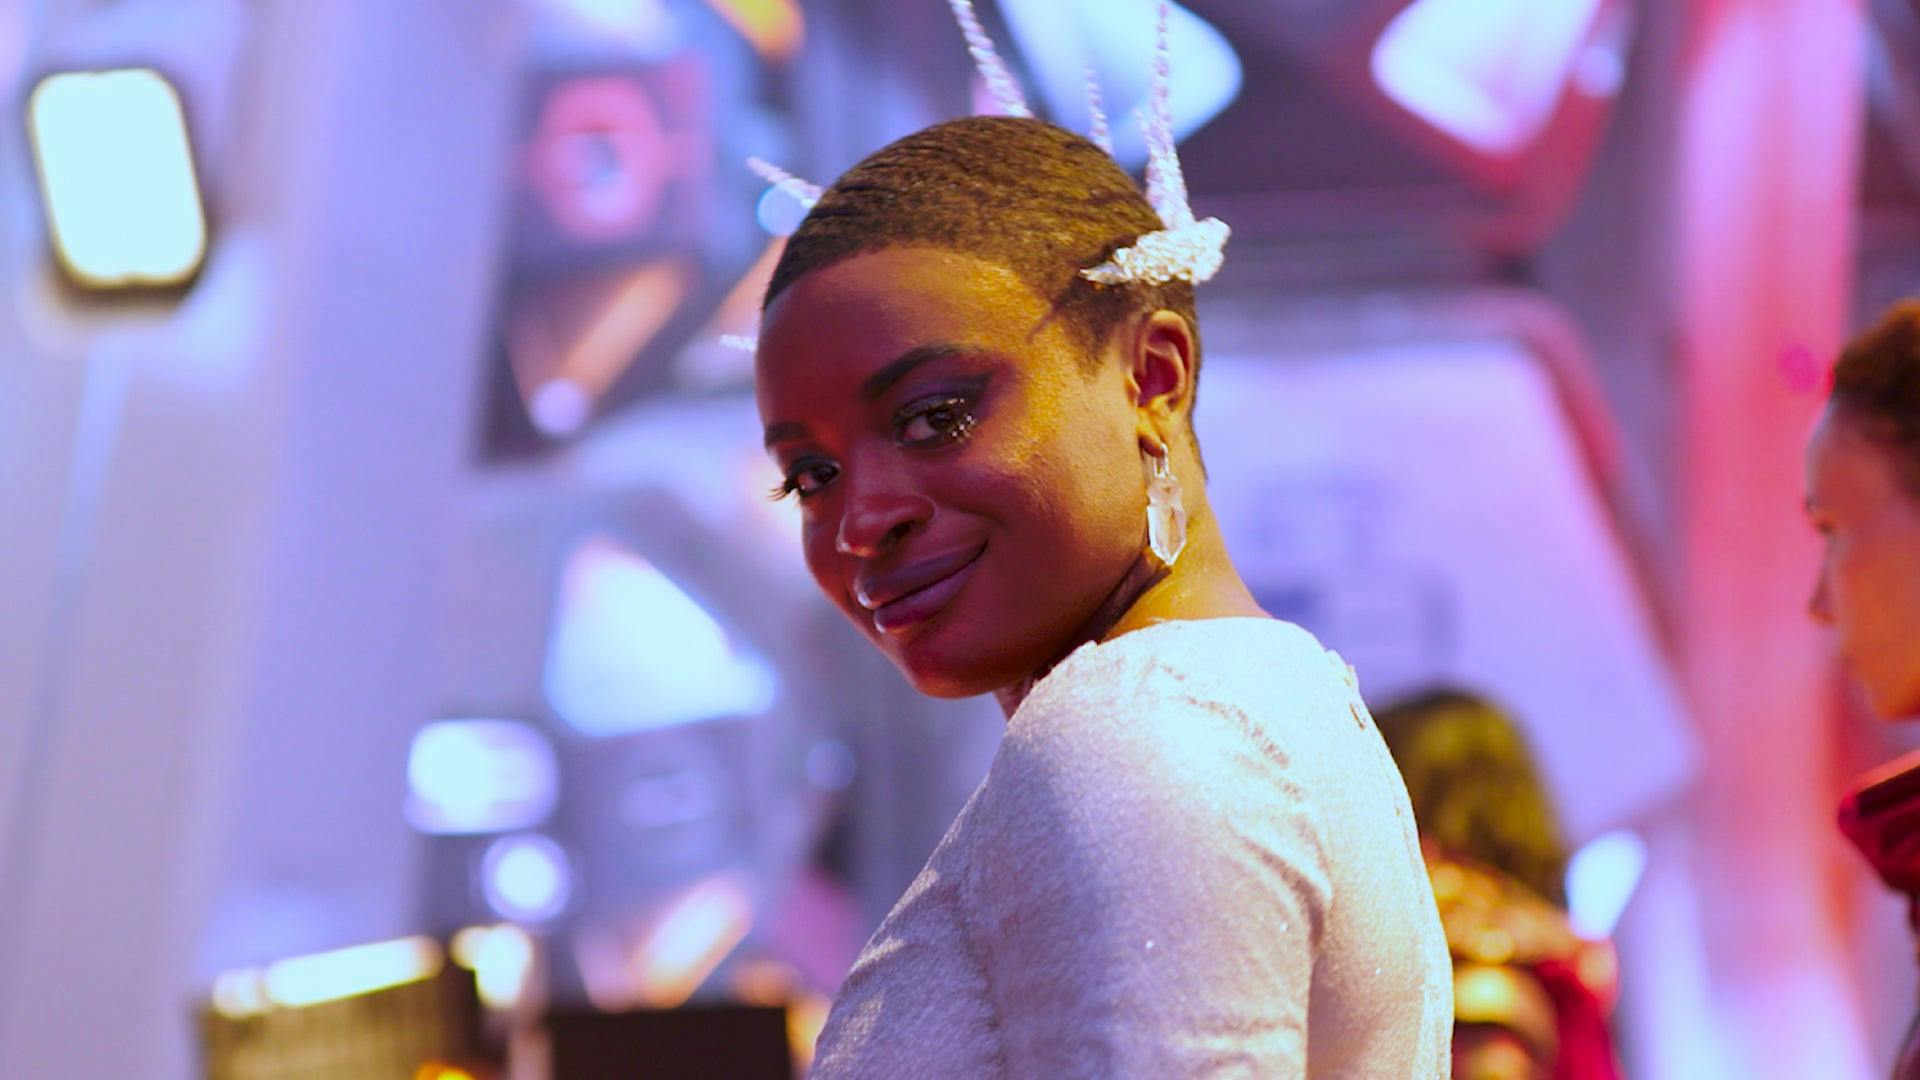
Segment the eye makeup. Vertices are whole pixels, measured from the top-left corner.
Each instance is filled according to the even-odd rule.
[[[934,386],[918,388],[920,392],[891,413],[888,423],[890,437],[896,445],[911,451],[937,451],[965,442],[980,425],[981,407],[992,379],[991,372],[924,380]],[[805,455],[791,465],[785,478],[769,492],[769,498],[776,501],[792,495],[806,502],[839,476],[842,467],[825,457]]]

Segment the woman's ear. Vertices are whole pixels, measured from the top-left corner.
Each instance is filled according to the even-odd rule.
[[[1162,308],[1146,314],[1137,322],[1129,359],[1129,385],[1138,415],[1139,435],[1165,449],[1183,419],[1191,399],[1194,378],[1195,340],[1191,326],[1182,315]]]

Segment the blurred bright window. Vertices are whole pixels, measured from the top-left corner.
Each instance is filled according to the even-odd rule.
[[[172,286],[188,281],[198,270],[207,252],[208,236],[185,115],[177,92],[164,77],[148,68],[52,74],[39,82],[29,98],[28,123],[46,212],[49,238],[62,268],[78,285],[93,289]]]

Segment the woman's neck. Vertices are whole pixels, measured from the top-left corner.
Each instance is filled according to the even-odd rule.
[[[1198,513],[1189,522],[1188,544],[1177,563],[1170,568],[1144,550],[1093,613],[1048,661],[1024,680],[994,693],[1004,715],[1010,719],[1032,688],[1066,657],[1085,643],[1109,641],[1131,631],[1168,621],[1244,616],[1266,617],[1232,564],[1212,516]]]

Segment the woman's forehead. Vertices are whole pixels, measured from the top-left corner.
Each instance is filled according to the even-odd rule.
[[[1835,509],[1876,507],[1891,504],[1897,496],[1907,495],[1900,477],[1897,450],[1871,437],[1857,418],[1829,406],[1808,445],[1808,503]]]
[[[933,248],[894,248],[852,257],[804,275],[778,297],[765,313],[756,358],[756,383],[763,400],[786,393],[798,380],[817,388],[823,383],[855,385],[909,351],[932,346],[963,347],[984,351],[1025,352],[1047,323],[1047,309],[1040,297],[1009,269],[985,259]]]
[[[767,310],[762,333],[778,333],[783,325],[862,320],[961,322],[989,317],[1001,324],[1012,314],[1044,315],[1045,303],[1011,268],[984,258],[933,247],[894,247],[852,256],[813,271],[796,280]]]

